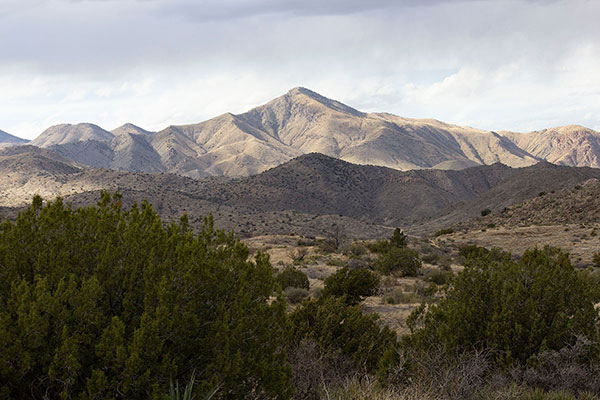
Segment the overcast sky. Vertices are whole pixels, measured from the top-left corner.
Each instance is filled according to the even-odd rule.
[[[506,129],[524,131],[577,123],[600,131],[600,0],[543,1],[327,0],[0,0],[0,130],[31,139],[53,124],[91,122],[110,130],[128,121],[155,131],[172,124],[196,123],[226,112],[240,113],[280,95],[299,85],[364,111],[384,111],[407,117],[430,118],[492,130]]]

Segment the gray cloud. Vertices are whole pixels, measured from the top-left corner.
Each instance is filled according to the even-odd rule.
[[[48,123],[84,120],[112,126],[131,118],[151,128],[162,128],[161,124],[191,122],[227,111],[239,112],[301,84],[361,108],[389,111],[408,116],[433,117],[459,123],[469,123],[492,129],[540,127],[545,123],[577,122],[599,128],[597,94],[600,89],[597,67],[600,57],[599,2],[581,0],[561,1],[473,0],[469,1],[315,0],[206,0],[2,0],[0,6],[0,76],[4,77],[0,101],[0,129],[33,136]]]

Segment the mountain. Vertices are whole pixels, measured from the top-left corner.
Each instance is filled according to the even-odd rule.
[[[130,123],[127,123],[111,131],[112,135],[119,136],[123,134],[146,135],[150,135],[155,132],[152,132],[148,131],[140,127]]]
[[[356,164],[381,166],[399,170],[424,169],[459,170],[480,165],[491,165],[499,162],[512,167],[530,166],[542,160],[564,165],[600,167],[600,133],[580,126],[558,127],[532,133],[496,132],[458,126],[431,119],[409,119],[386,113],[365,113],[299,86],[265,104],[238,115],[227,113],[197,124],[170,126],[158,132],[150,132],[129,123],[109,132],[93,124],[59,125],[49,128],[30,144],[51,149],[80,163],[96,167],[143,172],[167,172],[197,178],[212,176],[248,176],[260,173],[302,155],[316,152]]]
[[[256,212],[292,210],[303,213],[326,214],[339,214],[362,220],[387,225],[408,225],[460,201],[472,198],[486,191],[514,172],[511,168],[500,164],[471,168],[463,171],[417,170],[404,172],[384,167],[356,165],[320,154],[315,153],[301,156],[286,163],[257,175],[226,181],[214,181],[202,196],[211,202],[236,207],[249,207]]]
[[[459,224],[462,228],[471,225],[470,219],[479,216],[482,210],[490,209],[494,215],[509,212],[513,205],[548,193],[559,192],[583,184],[589,180],[600,179],[600,169],[585,167],[577,167],[561,166],[545,162],[541,162],[530,167],[514,169],[514,173],[494,186],[488,191],[470,200],[454,204],[436,215],[430,220],[421,225],[413,227],[412,232],[417,233],[427,233]],[[533,218],[537,220],[541,217],[534,214],[526,217],[522,214],[523,220]],[[486,224],[490,222],[486,217]]]
[[[49,128],[30,143],[35,146],[45,148],[72,143],[84,142],[86,141],[109,142],[113,139],[114,135],[96,125],[88,123],[75,124],[77,125],[65,124],[56,125]]]
[[[1,130],[0,131],[0,147],[12,146],[17,145],[24,144],[28,142],[27,140],[17,137]]]
[[[392,227],[399,226],[411,232],[427,232],[477,216],[482,208],[490,208],[496,211],[536,196],[543,191],[549,192],[583,183],[592,178],[600,179],[600,169],[569,167],[543,163],[521,168],[511,168],[499,163],[469,168],[460,171],[428,170],[400,171],[384,167],[357,165],[320,154],[304,155],[257,175],[237,178],[215,177],[196,179],[166,173],[156,174],[90,168],[74,162],[53,151],[27,145],[0,150],[0,206],[23,207],[36,192],[50,200],[60,194],[76,206],[94,204],[98,201],[100,190],[121,191],[125,204],[146,199],[168,220],[175,220],[185,212],[194,226],[199,227],[205,214],[213,213],[217,226],[250,235],[296,232],[305,235],[323,235],[340,225],[352,237],[376,237],[388,233]]]
[[[152,146],[143,133],[125,132],[119,132],[115,138],[111,142],[111,146],[113,151],[113,155],[107,167],[113,169],[129,171],[150,172],[164,172],[166,170],[161,161],[160,156]]]
[[[74,125],[66,124],[53,126],[42,133],[30,144],[43,148],[50,149],[59,154],[78,163],[99,168],[146,172],[162,172],[166,170],[162,163],[158,154],[147,139],[152,134],[132,124],[126,124],[116,129],[112,133],[92,124],[84,123]]]
[[[170,127],[156,134],[153,143],[162,144],[157,150],[169,170],[186,175],[199,175],[193,170],[202,171],[204,175],[252,175],[271,168],[299,155],[316,152],[358,164],[370,164],[402,170],[424,168],[452,169],[499,162],[516,167],[530,165],[538,161],[505,137],[495,133],[447,124],[434,120],[419,120],[403,118],[388,113],[364,113],[304,88],[296,88],[266,104],[239,115],[228,114],[197,124]]]
[[[570,224],[596,224],[600,222],[600,180],[596,178],[591,178],[583,182],[557,190],[546,192],[541,192],[536,196],[489,215],[474,221],[468,221],[474,226],[492,223],[499,226],[508,227],[537,225],[554,226],[558,225],[563,226]]]
[[[518,133],[506,131],[498,132],[502,135],[512,141],[516,145],[536,157],[555,164],[574,166],[587,166],[596,168],[600,168],[600,132],[577,125],[570,125],[526,133]]]

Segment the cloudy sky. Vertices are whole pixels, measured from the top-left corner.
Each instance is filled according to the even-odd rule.
[[[0,129],[24,138],[33,138],[49,126],[58,123],[92,122],[110,130],[128,121],[154,131],[171,125],[198,122],[226,112],[240,113],[280,95],[297,86],[303,86],[364,111],[385,111],[408,117],[436,118],[448,122],[493,130],[506,129],[524,131],[577,123],[600,131],[600,1],[486,0],[458,1],[404,0],[0,0]]]

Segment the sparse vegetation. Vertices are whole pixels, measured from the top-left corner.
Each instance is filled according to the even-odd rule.
[[[0,322],[0,345],[9,350],[0,353],[0,397],[9,399],[33,389],[37,393],[80,393],[79,397],[140,398],[168,398],[170,382],[189,382],[184,390],[172,385],[171,398],[194,398],[391,399],[535,399],[539,398],[590,399],[600,394],[600,349],[595,305],[600,299],[600,252],[573,258],[584,271],[577,271],[557,249],[531,250],[516,258],[499,248],[464,245],[463,230],[455,233],[456,244],[441,235],[452,233],[441,229],[438,238],[409,238],[397,228],[389,239],[343,245],[325,255],[320,248],[327,240],[281,234],[270,239],[256,238],[250,250],[229,235],[208,226],[195,236],[186,221],[164,227],[146,204],[125,212],[111,196],[101,207],[74,211],[62,206],[39,207],[13,224],[5,222],[0,229],[0,264],[10,268],[0,271],[0,295]],[[33,281],[23,266],[16,287],[7,284],[15,272],[12,244],[34,235],[16,254],[19,259],[31,253],[39,256],[20,262],[34,270]],[[572,225],[576,239],[595,237],[594,224]],[[102,245],[83,247],[83,235],[97,235]],[[398,342],[394,331],[406,333],[406,321],[412,332]],[[113,299],[115,312],[123,326],[108,317]],[[263,251],[283,269],[275,273]],[[91,317],[80,318],[86,325],[76,324],[74,315],[83,315],[86,310]],[[16,379],[15,367],[25,371],[26,381]],[[58,276],[68,268],[74,268],[78,276]],[[122,258],[129,244],[136,243],[129,258]],[[32,325],[44,328],[45,336],[36,336]],[[66,244],[57,234],[65,232],[72,244]],[[108,244],[118,243],[115,252],[106,250]],[[211,327],[201,330],[200,325],[208,322]],[[24,360],[32,360],[28,371]],[[75,246],[85,248],[81,255]]]

